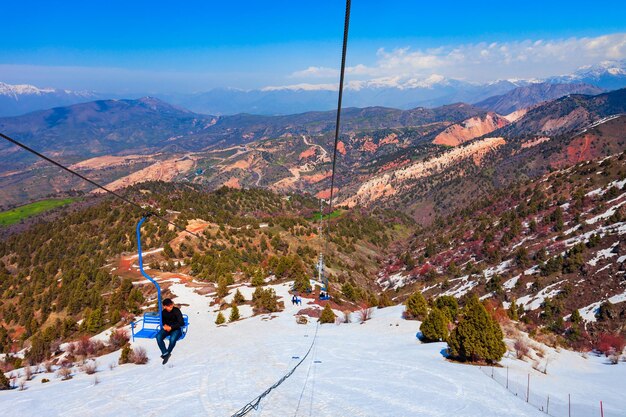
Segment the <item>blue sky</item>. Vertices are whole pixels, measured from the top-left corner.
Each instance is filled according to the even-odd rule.
[[[22,0],[3,4],[3,34],[0,38],[0,81],[76,89],[90,89],[109,92],[137,91],[170,92],[202,91],[217,87],[256,88],[291,85],[328,86],[336,83],[344,9],[344,1],[244,1],[234,2],[88,1],[34,2]],[[539,77],[566,72],[603,60],[626,58],[626,2],[584,2],[580,1],[458,2],[384,1],[355,0],[353,4],[348,57],[348,80],[386,84],[430,81],[443,77],[482,82],[490,79]]]

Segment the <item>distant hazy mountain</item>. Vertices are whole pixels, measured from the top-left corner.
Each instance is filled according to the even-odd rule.
[[[216,89],[206,92],[189,95],[159,95],[162,99],[185,107],[199,113],[223,115],[223,114],[246,113],[269,115],[290,114],[311,111],[322,111],[335,109],[337,102],[337,92],[330,89],[311,89],[306,87],[292,86],[290,87],[276,87],[259,90]],[[418,107],[435,107],[458,102],[476,102],[498,94],[502,94],[528,82],[524,81],[502,81],[486,84],[476,84],[455,80],[442,79],[433,83],[411,87],[398,88],[394,87],[368,86],[357,89],[352,88],[346,89],[343,102],[346,107],[367,107],[380,106],[407,109]]]
[[[538,83],[516,88],[502,95],[491,97],[475,104],[478,107],[497,112],[503,116],[518,110],[527,108],[539,103],[556,99],[571,94],[585,94],[594,95],[602,93],[604,89],[588,84],[556,84],[555,83]]]
[[[503,80],[482,84],[473,83],[436,76],[432,76],[425,80],[413,80],[397,86],[382,85],[373,81],[356,82],[347,87],[344,97],[344,106],[361,108],[379,106],[407,109],[418,107],[435,107],[457,102],[478,103],[495,96],[501,96],[520,87],[529,87],[529,90],[518,90],[510,105],[505,104],[512,99],[506,97],[502,103],[494,103],[497,99],[484,103],[484,108],[504,114],[510,109],[537,103],[573,93],[597,94],[601,90],[581,89],[580,84],[588,84],[608,91],[626,87],[626,61],[612,61],[581,69],[572,74],[552,77],[542,81],[549,84],[576,84],[576,87],[533,87],[539,80]],[[156,94],[160,99],[202,114],[223,115],[246,113],[261,115],[278,115],[331,110],[336,107],[337,93],[330,85],[302,85],[270,87],[254,90],[223,88],[192,94]],[[0,117],[23,114],[33,111],[100,99],[128,98],[113,94],[37,88],[29,85],[11,85],[0,83]],[[140,94],[136,97],[149,94]]]

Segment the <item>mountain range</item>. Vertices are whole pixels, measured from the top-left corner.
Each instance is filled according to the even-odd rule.
[[[29,85],[12,85],[0,83],[0,116],[13,116],[54,107],[102,99],[123,99],[151,95],[173,104],[187,108],[197,113],[219,115],[246,113],[265,115],[275,115],[330,110],[336,106],[336,89],[331,85],[299,85],[272,87],[250,90],[219,88],[197,93],[173,93],[155,94],[137,93],[129,97],[111,93],[87,91],[78,92],[48,88],[40,88]],[[572,74],[549,77],[543,80],[530,79],[500,80],[482,84],[435,76],[421,82],[395,86],[386,86],[370,82],[356,82],[348,85],[343,103],[348,107],[360,107],[383,106],[404,109],[419,107],[434,107],[457,102],[489,104],[483,102],[492,97],[506,94],[519,87],[529,87],[542,83],[563,85],[547,91],[546,95],[535,98],[541,101],[557,98],[556,94],[586,93],[591,94],[601,92],[591,90],[589,85],[606,91],[626,87],[626,61],[607,61],[594,66],[582,68]],[[501,112],[507,110],[499,107],[490,109]]]
[[[619,127],[626,110],[626,89],[594,95],[574,94],[534,104],[509,114],[503,114],[468,104],[460,103],[433,108],[420,107],[408,110],[379,107],[343,109],[342,133],[338,147],[338,198],[348,205],[389,205],[401,207],[427,223],[435,214],[458,207],[469,194],[476,195],[518,181],[520,177],[542,175],[565,161],[572,163],[592,157],[607,156],[624,148],[624,138],[619,129],[603,134],[581,136],[584,130],[617,117]],[[138,100],[103,100],[50,109],[10,118],[0,118],[0,130],[116,189],[147,180],[186,181],[203,184],[213,190],[224,185],[235,188],[264,187],[281,192],[304,191],[319,197],[327,197],[330,159],[335,121],[335,112],[310,112],[285,116],[250,115],[216,116],[201,115],[154,98],[143,98]],[[0,143],[2,201],[14,205],[60,191],[72,189],[85,191],[89,188],[15,147]],[[529,104],[544,98],[540,95],[513,93],[511,106],[519,106],[519,97],[529,97]],[[551,93],[553,88],[536,85],[534,89]],[[507,102],[501,97],[491,102],[500,105]]]

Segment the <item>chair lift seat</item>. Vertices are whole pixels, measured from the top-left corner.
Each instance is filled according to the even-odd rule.
[[[141,319],[131,323],[131,328],[132,338],[133,342],[136,338],[142,338],[151,339],[155,338],[161,327],[159,313],[157,312],[145,312],[142,319]],[[188,315],[184,314],[183,313],[184,325],[181,329],[182,334],[178,340],[184,339],[187,333],[189,323],[188,320]],[[137,331],[134,329],[138,328],[141,322],[141,328]],[[169,335],[165,338],[169,339]]]

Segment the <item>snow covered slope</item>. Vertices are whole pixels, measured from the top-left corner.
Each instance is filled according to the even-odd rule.
[[[297,325],[293,315],[300,309],[287,303],[286,310],[278,314],[250,317],[250,309],[240,308],[244,320],[218,328],[214,323],[217,312],[210,306],[211,297],[199,295],[182,283],[171,286],[184,312],[189,314],[190,330],[186,339],[180,342],[168,364],[161,365],[154,340],[138,340],[135,345],[147,348],[151,361],[146,365],[122,365],[109,370],[109,364],[117,363],[120,351],[98,358],[99,370],[95,375],[78,374],[68,381],[62,381],[50,374],[38,374],[23,391],[0,391],[0,408],[5,416],[116,416],[125,415],[148,416],[229,416],[266,389],[295,365],[311,346],[317,324]],[[375,311],[373,319],[362,325],[357,323],[319,326],[317,339],[311,354],[294,374],[262,401],[259,409],[248,414],[254,416],[482,416],[539,416],[544,414],[513,395],[477,367],[448,362],[442,355],[443,343],[421,344],[415,337],[419,322],[401,320],[402,306],[397,306]],[[594,404],[599,393],[614,402],[613,407],[626,408],[626,401],[619,393],[619,383],[626,375],[624,366],[609,367],[589,360],[584,371],[599,374],[608,368],[616,374],[603,385],[594,386],[587,390],[587,399]],[[532,370],[534,379],[542,380],[545,386],[557,391],[561,382],[576,385],[571,371],[545,375]],[[507,364],[525,376],[525,362],[507,359]],[[288,284],[274,286],[278,295],[288,300]],[[553,367],[567,368],[572,358],[560,364],[559,359],[553,359]],[[253,290],[242,286],[241,291],[248,300]],[[41,378],[51,378],[51,383],[41,384]],[[586,361],[576,356],[573,360]]]

